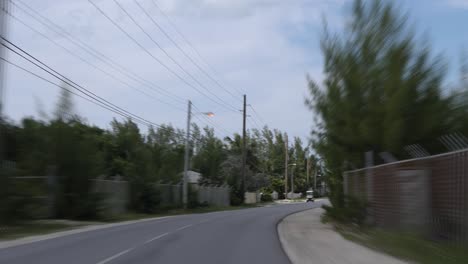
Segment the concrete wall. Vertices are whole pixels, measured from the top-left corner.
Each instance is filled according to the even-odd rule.
[[[164,184],[156,184],[155,186],[160,192],[161,205],[164,206],[182,206],[182,185],[180,184],[176,185]]]
[[[288,193],[287,196],[288,199],[297,199],[302,197],[302,193]]]
[[[93,191],[104,195],[104,199],[103,204],[106,215],[107,214],[115,215],[120,214],[127,212],[127,206],[129,199],[129,189],[128,182],[124,181],[104,180],[92,180],[93,184]]]
[[[198,186],[198,202],[201,203],[207,203],[211,205],[220,206],[229,206],[230,204],[230,188],[226,186],[215,187],[213,186]]]
[[[244,196],[244,203],[247,204],[254,204],[258,202],[258,197],[257,193],[253,192],[246,192]]]

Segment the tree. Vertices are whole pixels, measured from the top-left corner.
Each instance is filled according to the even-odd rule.
[[[350,21],[342,34],[332,34],[325,28],[321,43],[324,59],[325,80],[322,87],[308,77],[310,97],[305,102],[318,118],[317,128],[312,132],[315,149],[323,159],[329,172],[328,183],[333,195],[331,200],[334,206],[341,206],[343,202],[341,173],[345,163],[358,167],[363,166],[363,153],[372,149],[376,153],[387,151],[399,158],[405,158],[406,154],[403,147],[412,143],[432,141],[453,127],[453,122],[445,117],[450,113],[450,98],[444,97],[440,91],[444,75],[444,65],[439,58],[432,55],[428,44],[417,40],[414,34],[406,25],[406,16],[401,16],[391,2],[384,2],[376,0],[364,3],[360,0],[354,0]]]
[[[61,85],[60,95],[58,100],[57,103],[55,113],[55,118],[58,120],[67,120],[72,118],[73,116],[74,107],[73,103],[72,96],[69,85],[63,82]]]
[[[211,128],[206,127],[204,130],[204,135],[201,136],[198,145],[198,151],[192,160],[193,162],[193,169],[198,171],[202,174],[201,182],[204,183],[215,184],[220,185],[225,183],[225,180],[221,173],[221,163],[225,160],[226,156],[226,152],[225,147],[222,141],[215,137],[214,130]]]

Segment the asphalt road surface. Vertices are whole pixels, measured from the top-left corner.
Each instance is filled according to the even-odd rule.
[[[258,263],[279,264],[290,263],[281,246],[277,232],[277,223],[286,216],[292,213],[319,206],[320,202],[314,203],[301,203],[210,213],[178,216],[84,232],[8,248],[0,249],[0,263],[5,264],[112,264],[144,264],[148,263],[189,264],[197,263],[206,264],[243,264]]]

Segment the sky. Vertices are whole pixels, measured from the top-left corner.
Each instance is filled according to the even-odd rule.
[[[324,17],[332,31],[343,30],[349,14],[350,0],[116,0],[142,27],[152,40],[140,30],[113,0],[92,0],[95,4],[129,34],[137,44],[110,22],[87,0],[16,0],[12,10],[13,18],[9,19],[8,39],[68,78],[118,106],[156,124],[172,124],[183,129],[186,123],[187,100],[191,100],[195,108],[193,121],[201,126],[212,125],[220,137],[242,130],[242,93],[247,95],[247,128],[259,128],[265,125],[287,132],[290,137],[297,136],[307,142],[313,123],[313,115],[303,103],[308,93],[306,75],[319,82],[323,80],[323,60],[319,44]],[[434,51],[443,55],[449,66],[448,83],[455,82],[460,52],[468,46],[468,0],[397,0],[397,5],[409,14],[411,26],[432,43]],[[26,116],[44,117],[53,113],[60,89],[12,66],[6,66],[5,115],[16,121]],[[28,10],[21,2],[26,4],[61,27],[72,36],[123,67],[111,67],[73,43],[59,32],[52,32],[20,9]],[[108,129],[112,118],[124,119],[80,98],[74,97],[74,111],[92,124]],[[58,80],[40,71],[13,54],[6,53],[8,59],[59,84]],[[136,2],[140,4],[157,25],[140,9]],[[204,117],[203,112],[214,112],[211,118]],[[29,26],[42,33],[37,35]]]

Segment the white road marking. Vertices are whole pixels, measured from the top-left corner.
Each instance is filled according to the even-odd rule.
[[[169,234],[170,233],[165,233],[161,235],[160,235],[146,241],[145,244],[149,243],[153,241],[163,237]]]
[[[129,249],[128,249],[119,253],[108,258],[104,260],[97,263],[98,264],[104,264],[109,262],[129,252],[134,249],[136,248],[131,248]]]
[[[184,226],[177,229],[176,231],[179,231],[187,228],[193,225],[191,224]]]

